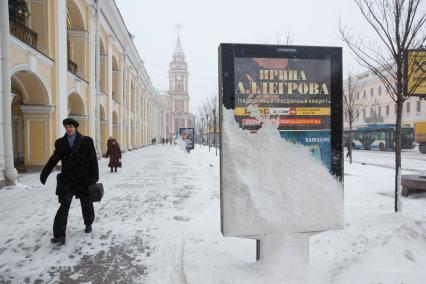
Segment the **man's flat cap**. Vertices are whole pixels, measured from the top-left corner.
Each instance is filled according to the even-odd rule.
[[[77,128],[79,125],[79,123],[75,120],[72,118],[67,118],[63,120],[63,123],[64,127],[66,125],[72,125]]]

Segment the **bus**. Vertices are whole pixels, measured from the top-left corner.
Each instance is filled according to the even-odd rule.
[[[359,127],[352,130],[352,143],[353,149],[373,150],[380,151],[394,151],[394,138],[395,128],[396,128],[394,124],[384,124],[380,125],[370,125],[363,127]],[[414,130],[412,127],[401,127],[401,145],[402,149],[412,149],[415,147]],[[345,145],[346,147],[349,137],[349,130],[344,130],[344,137]]]

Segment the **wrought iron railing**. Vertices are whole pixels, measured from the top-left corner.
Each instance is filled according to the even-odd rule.
[[[18,19],[11,17],[9,19],[10,29],[10,33],[25,43],[32,47],[36,49],[37,47],[37,41],[38,37],[37,33],[25,25],[25,23]]]

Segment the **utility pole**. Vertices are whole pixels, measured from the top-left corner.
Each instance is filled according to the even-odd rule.
[[[213,132],[214,130],[213,142],[215,149],[216,156],[217,156],[217,152],[216,139],[216,110],[214,107],[212,111],[213,113],[214,125]]]
[[[209,119],[209,114],[206,114],[207,126],[207,141],[209,148],[209,153],[210,151],[210,141],[209,137],[210,133],[209,122],[208,117]]]

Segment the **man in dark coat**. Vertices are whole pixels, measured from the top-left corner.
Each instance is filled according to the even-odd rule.
[[[40,174],[40,180],[42,184],[45,184],[48,177],[54,167],[61,161],[62,165],[61,173],[57,175],[57,185],[56,192],[60,206],[56,214],[54,221],[52,243],[65,244],[67,220],[69,210],[73,196],[80,199],[85,227],[85,232],[89,234],[92,230],[91,226],[95,218],[93,204],[89,197],[88,190],[88,186],[96,183],[99,178],[99,172],[96,152],[92,138],[80,134],[77,130],[78,122],[71,118],[67,118],[62,122],[66,130],[66,134],[61,138],[57,139],[55,143],[55,150]]]

